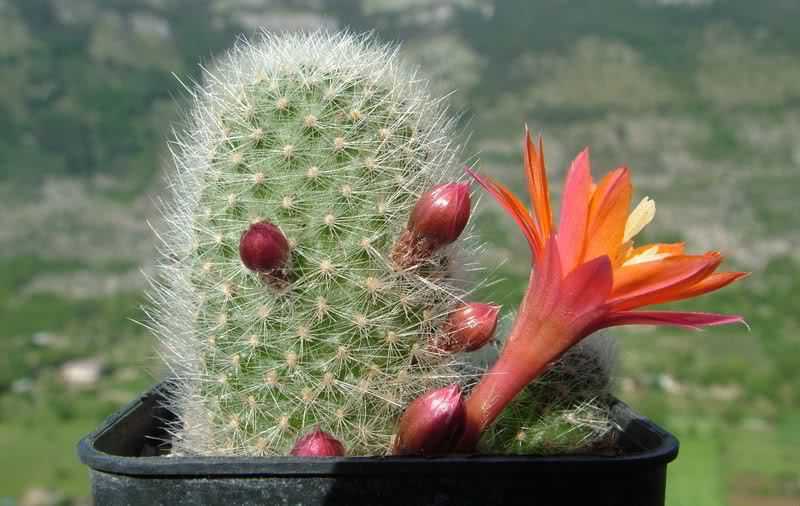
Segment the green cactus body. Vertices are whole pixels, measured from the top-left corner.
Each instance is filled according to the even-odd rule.
[[[340,440],[349,455],[387,454],[398,417],[409,402],[428,389],[461,381],[463,374],[454,356],[439,352],[429,343],[440,333],[448,311],[468,292],[453,271],[453,258],[466,251],[459,241],[411,268],[400,268],[392,262],[392,248],[404,229],[411,210],[421,193],[458,172],[458,147],[452,143],[452,126],[439,103],[428,96],[424,84],[401,64],[392,50],[364,37],[320,34],[265,37],[257,43],[240,43],[192,93],[195,100],[188,127],[172,145],[178,172],[173,182],[175,198],[168,206],[161,279],[153,283],[153,324],[163,343],[163,354],[176,379],[171,405],[181,420],[174,428],[174,451],[191,454],[286,455],[298,437],[318,427]],[[252,223],[263,221],[277,225],[288,240],[291,250],[282,280],[251,271],[240,262],[239,239]]]

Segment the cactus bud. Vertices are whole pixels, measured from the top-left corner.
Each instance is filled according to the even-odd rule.
[[[416,453],[430,455],[446,453],[452,449],[461,437],[465,424],[466,413],[461,388],[457,383],[450,386],[430,391],[419,397],[411,403],[400,419],[398,432],[395,438],[393,453],[398,454]]]
[[[438,347],[446,352],[465,351],[470,352],[478,349],[485,345],[493,336],[497,325],[499,306],[481,303],[466,303],[459,306],[449,314],[445,329],[448,334],[447,340]]]
[[[240,257],[244,265],[251,270],[261,272],[269,272],[283,266],[287,260],[289,248],[288,242],[279,228],[268,222],[260,222],[251,225],[247,231],[240,238]]]
[[[417,202],[409,218],[408,227],[416,236],[426,239],[433,249],[452,243],[458,238],[467,224],[470,214],[470,204],[469,185],[465,183],[446,183],[435,187],[422,195]]]
[[[292,456],[309,457],[320,457],[343,456],[344,452],[343,445],[337,440],[328,434],[318,429],[317,429],[298,439],[290,453]]]

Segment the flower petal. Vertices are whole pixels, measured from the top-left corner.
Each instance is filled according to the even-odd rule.
[[[464,168],[480,185],[486,189],[514,220],[525,236],[533,253],[533,260],[540,260],[543,253],[543,246],[536,227],[527,209],[524,205],[517,197],[501,184],[487,177],[483,177],[468,167]]]
[[[631,240],[621,247],[615,266],[617,267],[660,260],[673,256],[683,255],[684,251],[684,243],[661,243],[647,244],[633,249]]]
[[[623,241],[631,200],[632,188],[628,168],[622,167],[607,174],[601,181],[593,196],[589,207],[586,246],[582,256],[585,259],[591,259],[603,255],[608,255],[612,260],[616,260],[616,256]]]
[[[702,256],[676,256],[656,261],[635,264],[621,267],[614,272],[614,286],[609,303],[615,311],[627,310],[648,305],[663,303],[679,298],[681,292],[711,275],[722,260],[718,254],[710,253]]]
[[[534,145],[529,131],[526,124],[524,147],[524,159],[530,197],[542,240],[546,240],[552,234],[552,215],[544,159],[542,137],[538,138],[539,147],[538,152]]]
[[[575,159],[571,165],[565,183],[561,208],[558,239],[563,271],[569,273],[578,265],[586,242],[586,235],[588,218],[589,200],[592,182],[589,154],[589,149],[585,148]]]
[[[653,219],[656,211],[655,202],[646,195],[631,213],[626,221],[623,242],[627,242],[631,240],[643,230]]]
[[[750,272],[724,272],[720,273],[715,273],[708,277],[694,284],[680,292],[680,297],[671,300],[679,300],[691,298],[706,294],[715,291],[736,281],[750,275]]]
[[[561,284],[561,294],[560,303],[566,310],[574,313],[592,310],[605,303],[613,287],[613,269],[609,257],[602,256],[580,265],[565,278]]]
[[[610,260],[607,256],[602,256],[580,265],[567,276],[561,284],[559,300],[550,317],[559,319],[559,325],[566,329],[571,329],[568,333],[581,338],[587,335],[585,329],[591,326],[605,315],[608,309],[606,302],[613,285],[613,267]]]
[[[562,277],[562,268],[558,242],[552,237],[545,243],[545,252],[542,261],[538,263],[531,276],[529,284],[529,290],[534,290],[530,297],[524,297],[523,304],[532,303],[536,306],[536,313],[541,314],[552,312],[559,301]]]
[[[645,252],[650,250],[655,247],[657,254],[668,254],[669,256],[684,255],[684,247],[685,243],[681,242],[679,243],[656,243],[643,245],[632,249],[629,255],[629,258],[643,254]]]
[[[697,330],[703,327],[741,322],[745,321],[738,315],[727,315],[710,313],[694,312],[650,311],[622,311],[611,313],[597,323],[597,327],[592,329],[594,331],[614,326],[627,325],[664,325],[675,326]]]

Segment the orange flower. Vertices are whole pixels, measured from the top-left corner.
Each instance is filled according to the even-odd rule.
[[[717,251],[700,255],[684,255],[683,244],[653,244],[635,247],[632,240],[655,215],[655,202],[645,197],[629,216],[632,190],[628,168],[622,167],[608,173],[597,185],[592,182],[588,147],[571,164],[564,188],[559,228],[554,228],[547,184],[541,136],[537,150],[526,127],[524,154],[526,173],[533,208],[531,213],[518,198],[499,183],[466,169],[512,216],[529,243],[535,268],[516,320],[497,363],[475,388],[467,402],[467,428],[460,447],[466,451],[475,446],[482,430],[491,424],[506,405],[551,363],[572,346],[596,330],[626,324],[672,325],[695,329],[702,327],[742,321],[742,316],[689,312],[655,311],[633,311],[641,307],[685,299],[714,291],[747,275],[742,272],[714,273],[723,259]]]

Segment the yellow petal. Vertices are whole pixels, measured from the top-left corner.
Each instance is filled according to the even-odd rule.
[[[641,253],[626,260],[623,264],[623,266],[628,266],[648,262],[660,260],[673,256],[668,253],[659,253],[658,245],[654,245],[653,247],[649,248]]]
[[[629,241],[640,232],[645,226],[651,222],[655,215],[656,208],[653,200],[645,196],[630,215],[626,223],[623,241],[623,243]]]

